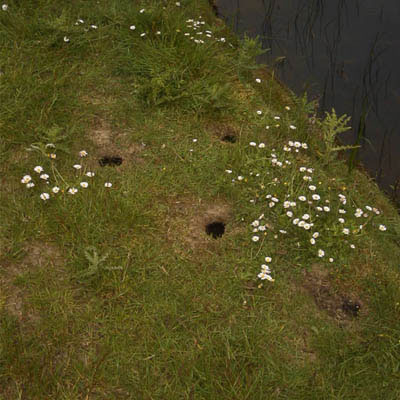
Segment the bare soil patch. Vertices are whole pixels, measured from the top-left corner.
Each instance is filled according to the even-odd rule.
[[[170,203],[167,221],[167,237],[169,241],[174,243],[174,247],[180,248],[182,250],[203,250],[213,246],[213,244],[223,239],[224,235],[229,235],[231,232],[229,225],[229,221],[232,213],[230,205],[221,199],[217,199],[213,202],[190,198],[183,199],[175,199]],[[206,232],[207,226],[214,223],[222,223],[225,227],[225,231],[222,237],[214,238]]]
[[[207,129],[211,134],[213,136],[223,143],[228,145],[234,143],[238,142],[240,139],[240,132],[234,126],[227,122],[212,122],[207,125]]]
[[[309,271],[304,271],[304,280],[302,286],[314,299],[317,307],[325,312],[331,317],[341,324],[345,324],[353,320],[358,317],[366,314],[366,307],[364,302],[360,299],[356,293],[347,292],[345,293],[334,289],[329,276],[329,271],[323,266],[318,264],[314,264]]]
[[[113,130],[108,122],[102,119],[98,119],[93,128],[88,134],[89,138],[95,146],[94,152],[90,158],[89,164],[94,167],[99,165],[99,160],[106,159],[115,159],[119,158],[123,161],[117,166],[118,170],[122,171],[134,165],[143,164],[145,160],[140,155],[144,148],[142,144],[132,143],[129,137],[128,133],[120,132]]]
[[[23,248],[27,254],[19,263],[6,263],[3,267],[4,273],[1,278],[0,285],[5,299],[4,304],[5,310],[18,319],[22,323],[35,323],[41,318],[29,309],[29,290],[15,284],[15,279],[23,275],[31,270],[46,269],[48,268],[57,269],[57,271],[62,272],[63,259],[60,251],[54,244],[36,241],[28,244]],[[62,275],[60,272],[60,279],[62,279]]]

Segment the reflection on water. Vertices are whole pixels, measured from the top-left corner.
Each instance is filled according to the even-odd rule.
[[[321,110],[330,110],[333,106],[339,114],[347,114],[352,116],[353,135],[347,134],[346,144],[359,141],[363,145],[358,156],[381,187],[394,195],[392,186],[400,183],[400,0],[217,0],[218,11],[238,33],[246,33],[252,36],[259,35],[264,48],[272,49],[259,60],[272,66],[278,58],[283,62],[275,63],[275,69],[281,79],[298,95],[306,91],[310,97],[319,99]],[[400,197],[400,186],[396,193]]]

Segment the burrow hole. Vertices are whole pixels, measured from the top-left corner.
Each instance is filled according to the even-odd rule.
[[[215,239],[222,237],[222,236],[225,232],[225,223],[217,221],[213,221],[215,222],[208,223],[206,226],[206,234],[211,236]]]
[[[354,317],[357,317],[358,315],[359,309],[360,311],[361,306],[358,302],[350,300],[351,299],[345,299],[342,305],[342,308],[345,313]]]
[[[104,167],[104,166],[108,165],[113,166],[117,166],[121,165],[123,161],[122,157],[118,156],[105,156],[101,158],[100,157],[99,162],[100,166]]]
[[[223,136],[221,140],[225,142],[231,143],[235,143],[237,139],[235,138],[237,137],[231,134],[226,134],[228,135]]]

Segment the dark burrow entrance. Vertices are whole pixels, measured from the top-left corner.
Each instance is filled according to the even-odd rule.
[[[225,232],[225,224],[226,223],[214,221],[216,222],[212,222],[206,225],[206,233],[211,236],[215,239],[221,237]]]
[[[117,166],[121,165],[123,160],[122,157],[116,156],[105,156],[101,158],[100,157],[99,162],[100,166],[104,167],[104,166],[108,165],[113,166]]]
[[[224,136],[223,136],[221,140],[225,142],[231,143],[235,143],[236,141],[236,137],[234,135],[228,134]]]
[[[342,308],[345,313],[350,316],[357,317],[358,315],[358,313],[361,307],[359,303],[351,300],[352,299],[344,299],[344,301],[342,305]]]

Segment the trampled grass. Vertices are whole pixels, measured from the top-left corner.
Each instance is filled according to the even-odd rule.
[[[213,16],[207,1],[95,1],[55,2],[41,1],[8,2],[0,14],[0,133],[1,137],[0,312],[0,399],[397,399],[400,394],[399,266],[400,220],[394,207],[362,171],[347,173],[346,163],[327,150],[322,129],[311,113],[312,105],[283,89],[267,71],[258,70],[253,57],[259,52],[255,41],[238,39]],[[224,235],[215,239],[205,233],[208,223],[224,224]]]

